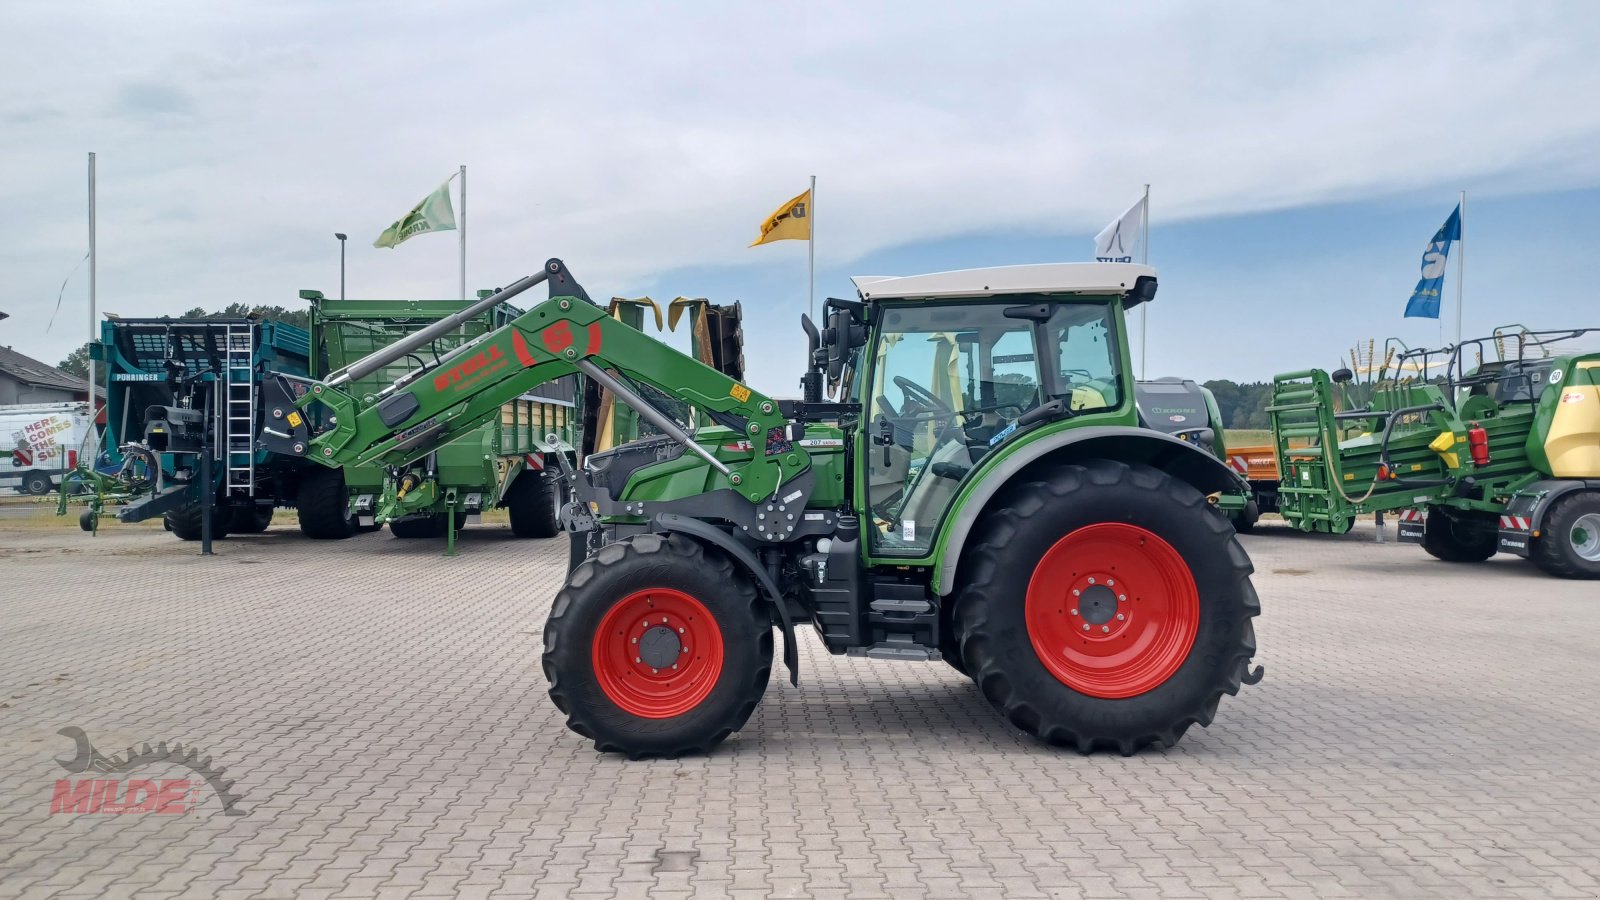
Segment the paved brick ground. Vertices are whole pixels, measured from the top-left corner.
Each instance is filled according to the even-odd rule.
[[[542,621],[565,562],[560,542],[519,542],[492,528],[469,532],[461,558],[440,559],[436,547],[371,534],[344,544],[308,544],[290,529],[226,542],[211,560],[157,531],[110,528],[96,539],[63,530],[0,530],[0,896],[463,896],[1148,897],[1597,896],[1600,840],[1600,585],[1549,580],[1515,559],[1457,568],[1429,560],[1416,548],[1270,531],[1248,539],[1266,611],[1258,627],[1267,681],[1225,701],[1217,722],[1171,751],[1087,758],[1034,745],[997,718],[968,683],[943,666],[832,659],[807,635],[802,687],[775,682],[747,729],[709,758],[633,763],[598,755],[560,722],[537,666]],[[161,739],[195,745],[228,769],[246,816],[224,817],[211,796],[190,815],[48,815],[53,786],[73,748],[61,727],[80,726],[104,752]],[[186,769],[156,765],[140,774],[180,779]]]

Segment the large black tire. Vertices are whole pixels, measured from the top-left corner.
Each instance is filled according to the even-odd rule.
[[[314,466],[301,476],[297,489],[296,502],[300,530],[306,537],[321,540],[339,540],[351,537],[356,531],[356,519],[349,514],[349,497],[341,470]]]
[[[86,532],[94,532],[96,527],[96,516],[91,510],[85,510],[80,514],[79,521],[80,529]]]
[[[270,526],[273,516],[273,507],[262,505],[246,505],[231,507],[228,531],[235,534],[256,534],[265,532]]]
[[[1600,492],[1590,490],[1572,493],[1557,500],[1546,513],[1542,522],[1541,535],[1533,540],[1529,556],[1541,570],[1557,577],[1579,579],[1600,579]]]
[[[1426,517],[1422,547],[1432,556],[1445,562],[1483,562],[1496,554],[1498,547],[1497,517],[1487,514],[1457,513],[1442,507],[1429,507]]]
[[[390,533],[394,538],[410,540],[419,539],[435,539],[445,537],[445,517],[441,514],[431,514],[401,519],[389,520]]]
[[[36,495],[45,495],[50,493],[52,489],[52,481],[49,475],[43,472],[35,471],[29,471],[23,475],[20,493]]]
[[[544,632],[543,666],[552,699],[573,731],[593,740],[597,751],[625,753],[629,758],[670,757],[708,751],[744,725],[763,695],[771,672],[773,646],[771,620],[753,585],[723,556],[686,537],[643,534],[603,547],[578,566],[556,598]],[[649,652],[656,652],[661,660],[686,659],[685,670],[649,669]],[[668,623],[647,628],[657,610],[673,614]],[[630,693],[639,690],[679,693],[661,697]],[[624,656],[637,644],[641,654],[630,662]],[[620,667],[609,662],[619,650],[623,655]],[[714,647],[720,645],[721,659],[716,661]]]
[[[197,504],[182,507],[164,516],[164,523],[167,529],[182,541],[202,541],[202,508]],[[225,538],[228,534],[231,517],[231,509],[221,506],[215,506],[212,511],[212,540]]]
[[[562,499],[559,481],[543,472],[529,469],[517,475],[507,493],[506,505],[513,534],[522,538],[548,538],[556,536],[560,531],[558,511]]]
[[[963,661],[984,695],[1014,725],[1052,744],[1086,753],[1106,748],[1129,755],[1150,744],[1173,746],[1193,723],[1206,727],[1213,719],[1222,694],[1237,694],[1255,650],[1252,617],[1259,614],[1259,601],[1249,579],[1253,567],[1225,518],[1216,514],[1196,488],[1149,467],[1098,460],[1042,472],[1004,494],[986,513],[976,533],[983,536],[961,559],[955,620]],[[1137,629],[1167,628],[1150,644],[1165,646],[1164,664],[1146,654],[1134,658],[1146,670],[1130,669],[1121,688],[1107,682],[1069,684],[1065,675],[1054,674],[1063,664],[1053,652],[1049,666],[1037,646],[1115,650],[1113,641],[1134,638],[1144,641]],[[1078,541],[1095,534],[1116,543],[1119,563],[1106,554],[1086,554]],[[1111,634],[1078,634],[1078,621]],[[1053,643],[1052,629],[1064,629],[1069,636]],[[1081,601],[1067,593],[1083,582]],[[1187,613],[1162,616],[1161,609],[1185,609]],[[1029,627],[1036,614],[1040,645]],[[1170,599],[1183,587],[1185,602]],[[1188,630],[1188,641],[1171,636]],[[1116,578],[1125,578],[1122,587],[1112,588]],[[1036,569],[1045,573],[1035,588]],[[1125,677],[1120,669],[1105,678]]]

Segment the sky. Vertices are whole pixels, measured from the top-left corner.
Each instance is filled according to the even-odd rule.
[[[98,153],[98,302],[101,312],[149,316],[238,302],[292,306],[301,287],[338,292],[338,231],[348,233],[349,297],[451,297],[458,291],[455,235],[423,235],[389,251],[370,247],[379,233],[463,164],[468,167],[468,289],[506,284],[557,255],[594,296],[701,296],[745,306],[749,381],[769,394],[794,395],[804,356],[798,317],[808,304],[804,242],[748,247],[764,217],[816,175],[816,297],[853,296],[848,276],[1090,259],[1092,235],[1153,185],[1149,256],[1162,285],[1148,318],[1147,374],[1258,381],[1282,370],[1334,365],[1353,343],[1395,335],[1414,345],[1439,342],[1439,322],[1401,318],[1427,242],[1466,190],[1464,330],[1469,337],[1503,323],[1600,326],[1593,281],[1600,195],[1600,6],[1584,3],[1006,3],[693,3],[153,2],[0,3],[0,302],[0,343],[54,363],[87,332],[87,272],[72,273],[52,325],[58,290],[86,251],[85,153]],[[1455,260],[1445,286],[1445,339],[1454,337]]]

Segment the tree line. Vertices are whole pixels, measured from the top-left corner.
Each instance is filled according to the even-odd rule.
[[[1239,383],[1226,379],[1207,381],[1202,384],[1214,394],[1220,413],[1223,427],[1237,429],[1268,429],[1270,425],[1267,409],[1271,404],[1272,382],[1257,382]]]
[[[274,305],[254,305],[234,302],[213,313],[197,306],[176,317],[181,319],[228,318],[239,318],[252,316],[309,330],[309,309],[291,309]],[[63,371],[78,378],[87,378],[88,346],[87,342],[76,349],[56,366]]]

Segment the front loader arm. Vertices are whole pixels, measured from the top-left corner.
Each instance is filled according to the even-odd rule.
[[[774,401],[690,357],[614,319],[582,296],[554,296],[522,316],[449,354],[436,365],[417,370],[378,395],[356,396],[335,376],[311,384],[291,407],[270,404],[262,443],[270,450],[313,459],[331,467],[379,464],[393,466],[408,464],[500,415],[501,405],[544,383],[577,372],[599,380],[648,419],[710,461],[731,488],[752,502],[768,497],[809,467],[809,459]],[[717,460],[615,375],[652,387],[710,413],[741,430],[755,451],[748,462],[728,466]],[[313,435],[311,407],[326,406],[328,427]]]

